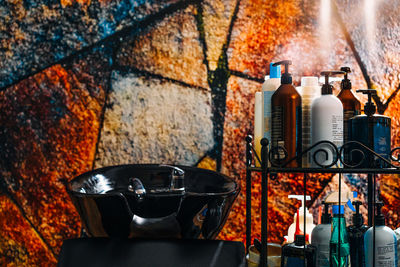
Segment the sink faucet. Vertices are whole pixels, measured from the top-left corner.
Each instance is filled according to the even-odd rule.
[[[163,165],[159,165],[159,167],[166,167],[171,168],[171,175],[170,186],[169,190],[172,191],[183,191],[185,190],[184,181],[184,171],[181,169],[177,167],[169,165],[167,165],[161,164]]]

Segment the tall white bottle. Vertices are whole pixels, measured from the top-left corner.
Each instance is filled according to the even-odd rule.
[[[369,228],[364,236],[365,263],[367,267],[371,266],[380,267],[398,267],[397,243],[397,239],[393,230],[386,226],[385,225],[385,219],[381,212],[382,202],[376,202],[377,213],[375,219],[375,265],[373,260],[374,256],[373,242],[374,234],[374,227]]]
[[[263,137],[268,139],[271,143],[271,123],[272,125],[271,118],[271,99],[274,92],[278,89],[281,84],[281,70],[280,65],[276,66],[273,66],[274,63],[270,63],[270,75],[265,77],[265,81],[262,86],[263,100],[262,102],[263,104],[262,108],[263,112],[263,122],[262,120]]]
[[[318,82],[318,77],[302,77],[301,82],[301,86],[296,88],[299,92],[301,96],[302,100],[302,143],[303,141],[302,151],[304,151],[311,146],[311,107],[312,101],[316,98],[321,95],[321,91]],[[302,167],[311,167],[311,153],[307,153],[303,158]]]
[[[321,96],[312,101],[311,114],[312,119],[311,122],[312,131],[311,136],[313,145],[321,141],[331,141],[339,148],[343,145],[343,106],[340,100],[336,96],[332,95],[333,86],[329,84],[329,76],[331,75],[344,74],[344,72],[338,71],[325,71],[320,74],[325,76],[325,82],[321,89]],[[322,144],[316,148],[312,153],[316,154],[311,156],[311,166],[316,167],[322,165],[326,166],[332,164],[336,158],[336,152],[329,144]],[[323,150],[327,153],[316,153],[319,149]],[[316,163],[314,160],[314,156],[316,156]]]

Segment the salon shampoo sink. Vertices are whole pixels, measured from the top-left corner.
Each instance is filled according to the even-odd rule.
[[[200,239],[214,239],[222,228],[228,216],[231,207],[240,190],[236,182],[224,175],[211,171],[192,167],[149,164],[137,164],[106,167],[82,174],[69,182],[65,182],[66,188],[80,216],[87,234],[91,237],[148,238],[177,238]]]

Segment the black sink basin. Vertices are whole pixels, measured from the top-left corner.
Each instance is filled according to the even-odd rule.
[[[222,228],[228,216],[231,207],[240,190],[236,182],[224,175],[208,170],[191,167],[148,164],[138,165],[126,165],[106,167],[83,174],[66,183],[67,191],[80,215],[87,234],[92,237],[134,237],[157,238],[197,238],[214,239]]]

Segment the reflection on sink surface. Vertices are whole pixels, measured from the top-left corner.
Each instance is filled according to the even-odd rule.
[[[191,167],[148,164],[141,165],[128,165],[114,166],[98,169],[81,175],[66,184],[67,191],[79,213],[86,231],[91,237],[138,237],[161,238],[202,238],[211,239],[215,238],[224,225],[232,205],[240,190],[237,184],[231,179],[221,174],[208,170]]]

